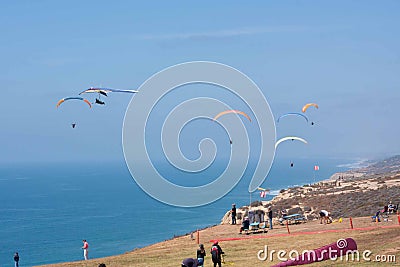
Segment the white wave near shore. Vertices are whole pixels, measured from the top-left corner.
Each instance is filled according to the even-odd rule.
[[[368,167],[372,162],[368,159],[357,159],[355,162],[349,163],[340,164],[335,167],[337,167],[341,168],[356,169]]]

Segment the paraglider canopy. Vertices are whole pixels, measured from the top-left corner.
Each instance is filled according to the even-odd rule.
[[[138,93],[138,91],[136,90],[117,89],[109,88],[101,88],[89,87],[91,88],[87,89],[80,93],[78,94],[80,95],[84,93],[98,93],[107,96],[107,93],[112,92],[132,93]]]
[[[104,105],[105,105],[105,101],[101,101],[101,95],[106,96],[107,98],[109,92],[126,93],[138,93],[138,91],[136,90],[115,89],[111,88],[105,88],[97,87],[99,88],[94,87],[90,87],[90,88],[85,90],[78,94],[80,95],[86,93],[97,93],[99,94],[99,98],[96,98],[95,103],[95,104]]]
[[[90,108],[92,107],[90,102],[87,100],[81,97],[67,97],[65,98],[64,98],[58,101],[56,106],[57,108],[64,102],[70,100],[79,100],[83,101],[88,104]]]
[[[284,137],[278,140],[275,145],[275,148],[281,143],[285,141],[290,140],[292,141],[297,140],[302,142],[306,144],[307,144],[307,141],[304,139],[299,137],[293,136],[287,136],[289,137]]]
[[[216,115],[213,119],[214,121],[218,119],[220,117],[226,114],[233,113],[239,114],[244,116],[245,117],[251,122],[251,119],[245,112],[237,110],[228,110],[221,112]]]
[[[319,108],[317,104],[315,103],[309,103],[305,105],[304,105],[302,109],[302,112],[305,113],[308,108],[312,106],[313,106],[318,109]]]
[[[298,116],[304,118],[307,122],[309,121],[307,117],[304,114],[292,112],[291,113],[287,113],[280,116],[277,120],[277,122],[279,122],[281,118],[288,116]]]
[[[82,105],[80,103],[86,103],[89,107],[90,108],[92,107],[91,103],[88,100],[81,97],[65,97],[67,98],[63,98],[58,101],[56,106],[57,110],[59,106],[63,103],[70,100],[78,100],[83,102],[80,102],[78,106]],[[68,124],[74,129],[77,125],[76,120],[76,118],[73,118],[72,123],[70,120]],[[73,105],[75,104],[67,104],[67,107],[63,107],[64,111],[67,110],[68,110],[68,106],[71,105],[74,109],[77,107]],[[82,108],[87,110],[83,105]]]

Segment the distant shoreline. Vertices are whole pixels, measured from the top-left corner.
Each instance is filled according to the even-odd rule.
[[[349,171],[335,173],[328,178],[307,186],[290,187],[286,189],[281,189],[282,192],[275,196],[269,201],[262,201],[262,206],[255,206],[254,209],[262,208],[266,205],[272,204],[275,211],[283,207],[289,210],[305,212],[310,221],[317,219],[316,212],[322,207],[332,212],[335,218],[344,217],[367,217],[371,215],[374,210],[381,207],[382,203],[367,194],[365,199],[361,199],[361,203],[365,202],[367,206],[370,210],[367,210],[365,214],[351,214],[348,212],[362,212],[359,210],[355,210],[352,201],[337,201],[337,199],[353,199],[357,200],[360,193],[373,187],[378,187],[384,189],[383,185],[389,187],[375,193],[379,198],[386,199],[386,195],[381,195],[381,191],[384,191],[395,196],[394,192],[400,192],[400,166],[397,171],[384,172],[388,167],[384,165],[380,167],[372,167],[348,170]],[[210,231],[222,224],[229,224],[231,218],[228,210],[220,223],[212,224],[205,226],[200,229],[194,229],[185,234],[175,235],[170,238],[128,251],[126,253],[144,249],[145,250],[150,248],[162,246],[168,242],[174,242],[183,238],[189,238],[192,232],[195,240],[197,230],[201,232]],[[299,200],[306,200],[310,198],[309,202],[317,203],[323,206],[308,207],[306,203],[299,205]],[[344,177],[343,182],[340,186],[340,188],[336,188],[333,184],[338,176]],[[123,257],[124,253],[106,257]],[[384,173],[389,174],[386,176],[378,176],[374,173]],[[370,198],[372,202],[368,204],[367,199]],[[63,266],[63,262],[55,265],[59,266]],[[330,207],[327,205],[334,203],[336,204]],[[366,184],[365,179],[371,182]],[[346,205],[340,206],[337,203]],[[241,224],[240,219],[237,224]],[[276,217],[274,221],[276,224]]]
[[[335,173],[328,178],[308,185],[289,187],[286,189],[281,189],[279,194],[268,201],[255,201],[248,205],[241,207],[237,212],[242,215],[239,217],[247,216],[248,210],[258,210],[266,213],[267,206],[271,206],[275,211],[275,219],[278,215],[277,212],[285,209],[289,214],[298,213],[302,214],[306,219],[313,220],[318,219],[320,209],[327,209],[334,217],[365,216],[375,215],[376,210],[381,209],[392,199],[400,201],[400,156],[395,156],[378,162],[371,162],[368,166]],[[227,211],[221,220],[221,224],[230,224],[230,211]]]
[[[371,160],[364,159],[355,163],[343,164],[350,166],[360,166],[356,168],[350,168],[346,171],[342,172],[336,172],[332,174],[329,178],[325,178],[314,182],[310,185],[313,185],[321,183],[330,182],[334,180],[339,176],[348,177],[355,175],[357,177],[361,177],[362,173],[356,171],[360,169],[365,168],[373,163]],[[194,229],[191,231],[184,234],[176,235],[173,236],[169,239],[163,240],[166,241],[171,240],[175,238],[189,235],[208,228],[213,227],[222,223],[223,225],[224,219],[229,212],[229,209],[221,219],[219,223],[217,222],[198,229]],[[300,186],[288,186],[287,188],[283,188],[271,191],[272,192],[276,192],[276,194],[270,194],[268,195],[273,196],[271,200],[261,201],[266,204],[273,202],[275,198],[279,196],[282,190],[289,190],[293,188],[302,187]],[[150,246],[159,243],[156,242],[143,247]],[[248,207],[248,205],[244,205],[243,207]],[[251,203],[257,202],[256,200]],[[368,162],[368,164],[365,163]],[[140,248],[142,247],[137,247]]]

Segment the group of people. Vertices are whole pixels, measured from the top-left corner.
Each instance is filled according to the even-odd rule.
[[[205,249],[203,244],[199,244],[199,249],[197,249],[197,258],[187,258],[183,260],[181,266],[184,267],[202,267],[204,264],[204,259],[206,255]],[[224,253],[218,243],[218,241],[215,241],[212,246],[210,251],[213,264],[214,267],[221,267],[222,261],[222,256]]]
[[[203,244],[200,244],[196,254],[196,258],[185,258],[182,262],[181,267],[202,267],[204,263],[204,259],[206,255],[206,252]],[[214,267],[221,267],[222,261],[222,256],[224,253],[218,243],[218,241],[215,241],[212,246],[210,251],[213,264]],[[331,217],[329,216],[329,212],[325,210],[321,210],[319,214],[320,215],[321,223],[331,223],[332,221]],[[240,229],[240,233],[245,230],[249,230],[250,224],[249,217],[246,216],[242,222],[242,225]],[[273,214],[272,207],[267,207],[267,213],[269,221],[269,228],[273,230],[273,222],[272,224]],[[84,259],[88,261],[88,251],[89,245],[88,243],[84,238],[83,243],[83,247],[82,245]],[[232,225],[236,225],[236,215],[237,217],[236,209],[236,205],[232,203],[231,215],[232,221]],[[14,257],[15,262],[16,262],[15,266],[18,267],[19,257],[17,251]],[[282,210],[281,215],[283,216],[287,215],[286,210]]]
[[[379,209],[374,216],[371,217],[373,221],[375,221],[380,222],[381,220],[380,216],[384,217],[385,222],[387,220],[387,216],[389,216],[389,214],[396,213],[398,209],[398,204],[397,206],[392,203],[392,201],[388,201],[390,202],[386,205],[385,205],[383,209]]]
[[[245,230],[249,230],[250,225],[250,221],[248,216],[245,216],[242,222],[242,225],[239,233],[241,233]],[[267,209],[267,214],[269,222],[269,229],[273,230],[273,213],[272,208],[270,205]],[[232,204],[231,215],[232,221],[232,225],[235,225],[236,223],[236,204]]]

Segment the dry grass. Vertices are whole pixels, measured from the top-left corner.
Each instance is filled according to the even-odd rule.
[[[373,214],[390,200],[398,202],[400,195],[400,155],[356,171],[336,174],[346,178],[340,181],[340,185],[330,181],[316,185],[281,190],[281,194],[271,201],[274,210],[279,210],[302,206],[302,210],[293,211],[293,213],[307,212],[309,218],[317,217],[320,209],[326,209],[335,217],[359,217],[353,219],[354,228],[364,228],[351,230],[349,219],[344,219],[343,223],[333,223],[329,225],[322,225],[317,221],[310,221],[304,224],[290,226],[291,234],[288,236],[286,226],[277,226],[265,234],[238,235],[239,226],[226,224],[208,228],[200,231],[200,243],[204,243],[207,252],[211,246],[210,240],[218,239],[222,248],[226,253],[224,266],[236,266],[240,267],[255,266],[270,266],[279,262],[275,254],[274,260],[260,261],[257,256],[258,251],[263,250],[266,244],[269,250],[301,251],[314,249],[335,242],[339,239],[350,237],[356,241],[360,252],[367,250],[373,251],[371,258],[380,255],[394,255],[397,263],[368,262],[364,260],[348,262],[344,261],[326,261],[307,266],[400,266],[400,228],[396,215],[390,216],[390,221],[378,223],[372,222],[370,217],[361,217]],[[182,236],[120,255],[83,261],[48,265],[45,267],[97,267],[101,263],[105,263],[107,267],[144,267],[151,266],[178,267],[183,258],[194,257],[198,246],[196,240],[192,240],[189,236]],[[212,266],[210,256],[207,254],[204,267]],[[233,241],[224,241],[224,239],[238,237],[242,239]]]
[[[322,225],[317,221],[313,221],[302,224],[290,226],[291,234],[287,236],[287,230],[285,226],[278,226],[266,233],[243,235],[238,234],[239,225],[220,225],[208,228],[200,231],[200,242],[205,244],[207,253],[211,246],[210,240],[219,239],[221,247],[226,253],[224,266],[236,266],[240,267],[255,266],[268,266],[278,263],[277,258],[272,262],[268,260],[260,261],[257,257],[257,252],[267,245],[269,250],[284,250],[289,251],[294,249],[300,251],[312,249],[335,242],[341,238],[351,237],[357,242],[359,251],[370,250],[374,253],[371,257],[379,254],[396,256],[397,264],[360,261],[361,262],[327,261],[313,264],[308,266],[400,266],[400,229],[396,216],[392,215],[389,222],[373,223],[369,217],[353,218],[353,227],[360,228],[372,227],[374,229],[362,230],[349,230],[350,226],[349,219],[344,219],[343,223],[333,223],[329,225]],[[96,267],[101,263],[105,263],[107,267],[121,267],[128,266],[137,267],[154,266],[175,267],[179,266],[182,259],[188,257],[194,257],[197,246],[196,240],[191,240],[190,236],[182,236],[123,254],[115,256],[84,261],[49,265],[45,267],[63,267],[68,266],[75,267]],[[205,260],[205,267],[212,266],[209,252]],[[245,239],[233,241],[223,241],[224,238],[239,238]],[[383,228],[388,226],[392,228]]]

